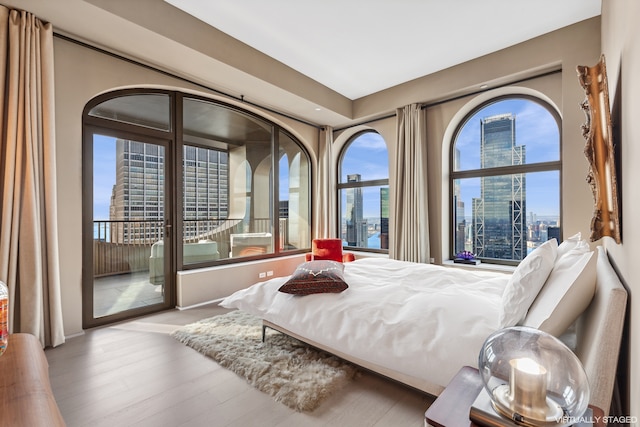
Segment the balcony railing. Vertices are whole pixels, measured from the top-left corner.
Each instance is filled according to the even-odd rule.
[[[94,245],[94,276],[98,277],[133,272],[149,270],[149,258],[152,245],[163,238],[164,228],[164,221],[152,220],[131,221],[117,220],[94,221],[93,231]]]
[[[164,239],[164,222],[157,220],[139,220],[135,221],[115,220],[100,220],[93,223],[94,277],[98,277],[149,270],[149,260],[153,244]],[[223,258],[227,257],[231,250],[230,246],[231,234],[253,232],[271,232],[271,219],[259,219],[248,221],[238,219],[208,220],[183,220],[183,227],[184,243],[196,243],[202,240],[218,241],[218,249]],[[280,251],[283,247],[281,242],[287,242],[287,218],[280,218],[280,235],[277,240]]]

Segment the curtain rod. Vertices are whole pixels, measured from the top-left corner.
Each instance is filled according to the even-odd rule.
[[[150,70],[172,78],[174,78],[210,91],[214,93],[266,111],[295,121],[317,129],[322,129],[323,126],[318,125],[259,104],[246,100],[243,94],[238,97],[189,79],[158,68],[154,66],[124,56],[70,37],[66,35],[54,32],[54,36],[59,38],[112,57]]]
[[[430,103],[426,103],[421,106],[422,109],[440,105],[449,102],[461,99],[467,97],[476,95],[487,91],[512,85],[544,77],[558,73],[563,70],[560,68],[520,79],[508,82],[489,88],[482,89],[453,97]]]
[[[394,113],[388,113],[390,114],[384,116],[378,117],[364,121],[355,123],[350,125],[339,128],[333,130],[334,132],[338,132],[344,130],[354,127],[371,123],[378,121],[383,120],[394,117],[397,115]]]
[[[479,90],[433,102],[429,103],[422,103],[421,109],[437,106],[449,102],[476,95],[490,90],[504,87],[543,77],[561,72],[563,70],[560,68],[517,80],[512,81],[486,89]],[[389,113],[388,115],[365,121],[356,123],[336,129],[334,129],[334,132],[338,132],[358,126],[368,124],[373,122],[390,118],[396,117],[396,113]]]

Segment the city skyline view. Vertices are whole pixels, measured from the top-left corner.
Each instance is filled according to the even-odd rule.
[[[505,114],[512,114],[516,117],[515,124],[515,132],[516,146],[526,146],[526,164],[559,160],[560,156],[559,132],[558,125],[548,110],[536,102],[525,99],[507,99],[488,105],[470,116],[456,137],[455,142],[455,148],[461,152],[460,161],[456,170],[471,170],[480,168],[480,124],[482,119],[487,117]],[[559,175],[557,171],[531,173],[526,175],[527,212],[533,212],[540,218],[559,218],[560,213],[559,202]],[[465,205],[470,207],[474,197],[479,197],[480,191],[480,179],[467,179],[461,186],[460,196]],[[471,217],[471,213],[468,207],[464,217]]]
[[[542,106],[532,101],[524,99],[508,99],[488,105],[470,116],[456,137],[456,148],[462,152],[456,170],[476,169],[480,163],[479,146],[480,124],[483,117],[499,114],[512,114],[517,118],[515,131],[517,145],[527,145],[526,163],[559,160],[558,128],[552,115]],[[340,173],[341,181],[346,181],[348,175],[359,174],[363,181],[369,180],[388,179],[389,169],[387,146],[381,135],[375,132],[367,132],[359,135],[348,145],[342,157]],[[115,138],[101,135],[94,135],[94,219],[109,219],[109,205],[115,179],[116,161]],[[548,223],[554,223],[559,221],[559,188],[559,171],[529,173],[526,177],[527,210],[527,222],[531,217],[533,213],[538,220]],[[364,187],[362,191],[362,217],[372,223],[380,223],[380,187]],[[465,211],[462,215],[469,221],[472,217],[471,209],[472,199],[480,196],[480,179],[471,178],[460,181],[460,197],[464,201]],[[288,171],[281,163],[280,174],[282,179],[286,182]],[[287,200],[288,193],[280,188],[281,199]]]
[[[453,186],[455,227],[454,252],[471,251],[481,258],[516,260],[523,259],[535,246],[551,237],[560,237],[559,208],[559,167],[557,163],[548,170],[533,170],[523,171],[522,167],[549,164],[560,159],[560,141],[558,124],[551,113],[539,104],[526,99],[509,99],[490,104],[480,109],[469,117],[456,137],[454,144]],[[499,172],[503,167],[511,167],[513,172]],[[462,171],[468,175],[458,177]]]
[[[347,148],[342,157],[340,176],[340,182],[347,182],[347,175],[360,175],[360,180],[365,181],[383,179],[389,179],[389,165],[387,145],[381,135],[375,132],[367,132],[361,134],[350,143]],[[363,188],[363,218],[380,218],[380,197],[378,187],[370,187],[368,188]]]

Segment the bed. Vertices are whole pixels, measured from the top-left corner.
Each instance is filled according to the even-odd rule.
[[[261,317],[265,326],[283,332],[370,370],[435,396],[439,394],[462,366],[476,366],[479,351],[486,337],[500,328],[517,324],[536,327],[556,335],[575,329],[575,350],[585,366],[592,388],[591,403],[609,412],[626,304],[626,294],[601,247],[592,253],[585,242],[575,236],[559,245],[549,244],[532,252],[512,274],[406,262],[379,258],[365,258],[343,264],[343,278],[348,287],[345,291],[299,296],[278,291],[293,277],[273,278],[237,292],[221,301],[222,307],[239,309]]]

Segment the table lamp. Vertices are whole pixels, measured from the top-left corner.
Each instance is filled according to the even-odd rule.
[[[552,335],[530,327],[511,327],[497,331],[487,338],[479,354],[479,370],[485,390],[489,395],[493,409],[499,414],[521,425],[534,427],[547,426],[563,426],[571,424],[571,420],[583,415],[588,407],[589,399],[589,386],[587,376],[577,356],[564,344]]]

